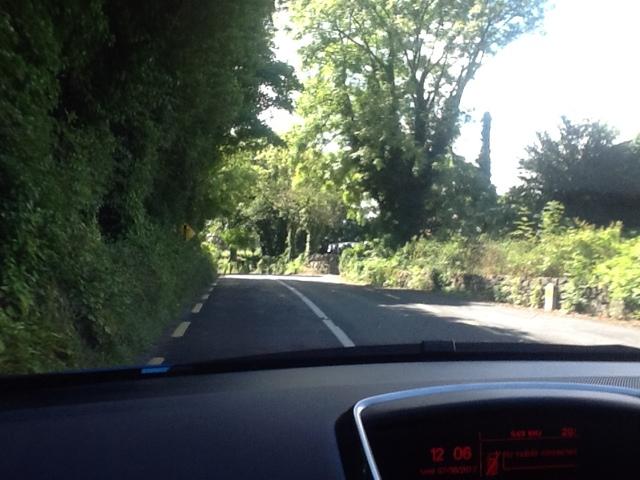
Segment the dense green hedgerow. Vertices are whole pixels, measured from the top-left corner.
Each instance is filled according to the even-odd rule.
[[[62,2],[22,0],[0,4],[0,371],[4,373],[33,372],[111,364],[132,360],[212,275],[212,263],[195,239],[187,242],[179,236],[180,225],[187,223],[197,230],[218,213],[222,188],[211,174],[223,157],[242,145],[273,134],[259,119],[260,112],[273,106],[288,107],[292,68],[276,61],[270,48],[272,0],[225,0],[202,2],[134,2],[127,0],[70,0]],[[265,95],[262,87],[273,89],[273,94]]]
[[[614,224],[604,229],[582,223],[566,226],[558,219],[554,222],[546,222],[538,233],[527,238],[492,239],[487,237],[467,238],[456,236],[446,240],[422,237],[414,239],[398,250],[392,252],[374,244],[361,244],[342,253],[340,265],[341,274],[349,279],[379,286],[408,288],[456,290],[461,276],[470,274],[486,277],[502,277],[500,290],[493,295],[496,299],[524,305],[540,306],[543,294],[543,284],[534,279],[541,277],[566,278],[562,307],[570,311],[585,310],[590,295],[595,291],[605,291],[609,300],[622,302],[626,311],[637,315],[640,310],[640,238],[623,238],[621,224]],[[520,288],[525,280],[527,289]]]
[[[113,365],[131,362],[156,339],[168,322],[176,319],[184,306],[211,279],[214,272],[211,262],[195,241],[186,242],[175,233],[167,235],[166,231],[152,228],[132,234],[118,243],[104,244],[94,232],[81,231],[71,240],[63,255],[43,256],[38,269],[31,265],[28,274],[22,266],[9,263],[5,276],[13,281],[2,291],[11,295],[6,297],[4,307],[0,312],[0,371],[11,373],[34,372]]]

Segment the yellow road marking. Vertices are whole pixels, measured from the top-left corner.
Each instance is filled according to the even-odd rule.
[[[173,331],[172,337],[176,338],[181,337],[183,336],[190,325],[191,322],[186,321],[181,323],[180,323],[174,332]]]

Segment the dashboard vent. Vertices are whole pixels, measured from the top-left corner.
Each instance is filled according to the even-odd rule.
[[[540,378],[539,381],[547,381],[558,382],[575,383],[597,385],[603,385],[636,389],[640,389],[640,377],[632,376],[614,376],[610,377],[594,376],[586,376],[584,377],[574,377],[560,378],[556,377],[552,378]]]

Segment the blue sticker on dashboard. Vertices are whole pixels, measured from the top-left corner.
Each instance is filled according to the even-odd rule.
[[[152,367],[145,367],[141,369],[141,373],[144,374],[154,374],[165,373],[169,371],[171,367],[167,366],[157,366]]]

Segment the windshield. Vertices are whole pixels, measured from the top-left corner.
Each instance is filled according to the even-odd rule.
[[[107,1],[55,2],[3,2],[0,13],[0,374],[19,374],[137,365],[172,365],[262,354],[357,347],[443,341],[477,343],[489,342],[640,346],[640,68],[638,62],[640,3],[623,0],[365,0],[221,0],[170,2]]]

